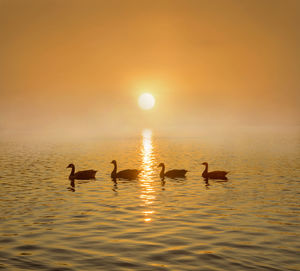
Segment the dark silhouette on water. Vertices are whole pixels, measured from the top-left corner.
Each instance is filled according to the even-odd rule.
[[[114,164],[114,168],[111,174],[111,178],[114,179],[119,178],[131,180],[137,179],[140,172],[140,170],[132,169],[128,169],[117,172],[117,164],[116,160],[114,160],[110,163]]]
[[[117,192],[118,186],[117,179],[115,178],[112,179],[113,185],[112,191],[113,190],[115,192]]]
[[[205,169],[202,174],[202,177],[206,179],[214,179],[227,180],[227,179],[226,175],[230,172],[224,171],[214,171],[208,172],[208,164],[207,162],[203,162],[202,165],[205,165]]]
[[[76,179],[83,180],[95,179],[95,175],[97,171],[93,170],[91,170],[79,171],[75,173],[75,168],[74,164],[70,164],[66,167],[72,169],[70,175],[69,174],[69,179],[72,180]]]
[[[209,189],[209,185],[210,186],[208,178],[205,178],[204,181],[206,189]]]
[[[158,167],[162,167],[162,169],[160,173],[160,176],[163,180],[165,177],[174,178],[181,178],[185,177],[185,175],[187,172],[187,170],[181,169],[182,170],[176,169],[165,172],[165,167],[164,163],[160,163],[158,166]]]
[[[73,179],[70,180],[70,186],[72,187],[68,187],[68,191],[69,190],[73,192],[75,192],[75,180]]]

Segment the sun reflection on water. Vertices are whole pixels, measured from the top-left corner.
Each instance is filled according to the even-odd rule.
[[[143,206],[147,207],[143,212],[145,222],[149,222],[152,220],[151,216],[155,213],[151,206],[155,199],[155,190],[153,184],[153,179],[152,177],[154,173],[153,167],[155,160],[153,149],[152,136],[152,131],[148,129],[144,129],[142,133],[141,155],[142,157],[142,170],[140,176],[140,184],[142,188],[140,197],[143,202]]]

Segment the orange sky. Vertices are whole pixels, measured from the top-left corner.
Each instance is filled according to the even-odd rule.
[[[141,0],[103,1],[37,1],[0,0],[0,133],[44,132],[75,133],[80,130],[88,133],[115,132],[133,132],[145,126],[161,129],[181,127],[193,130],[211,125],[272,125],[299,125],[299,96],[300,78],[299,74],[300,52],[300,1],[259,0],[255,1],[145,1]],[[157,102],[154,110],[143,112],[137,105],[138,94],[147,91],[155,95]]]

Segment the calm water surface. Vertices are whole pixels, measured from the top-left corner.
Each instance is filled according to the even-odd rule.
[[[212,138],[157,138],[148,131],[144,131],[140,137],[123,139],[103,139],[72,143],[43,143],[4,141],[0,142],[0,220],[0,269],[9,270],[31,269],[36,270],[300,270],[300,171],[299,138],[298,134],[264,135],[252,134],[226,138],[221,136]],[[113,167],[109,162],[114,159],[118,160],[118,169],[138,168],[142,171],[140,180],[111,182],[110,175]],[[73,188],[68,180],[69,170],[65,168],[72,161],[78,169],[98,169],[96,181],[76,181]],[[160,181],[157,165],[164,161],[167,168],[184,168],[189,170],[186,179]],[[211,170],[230,170],[228,182],[212,181],[205,182],[201,176],[204,161],[209,162]]]

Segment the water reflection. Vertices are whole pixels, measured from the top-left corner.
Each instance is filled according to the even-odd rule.
[[[70,187],[68,187],[68,191],[69,190],[73,192],[75,192],[75,180],[74,179],[70,179]]]
[[[209,185],[210,186],[208,178],[205,178],[204,181],[206,189],[209,189]]]
[[[117,192],[118,186],[117,181],[114,177],[112,180],[113,184],[113,186],[112,190],[115,192]]]
[[[211,189],[209,188],[211,184],[210,183],[209,181],[211,181],[207,178],[205,178],[204,181],[206,189]],[[222,183],[223,184],[228,182],[228,180],[214,180],[214,183]]]
[[[141,151],[140,151],[142,158],[142,170],[140,176],[140,184],[142,188],[140,197],[143,202],[143,206],[145,206],[145,210],[143,212],[145,222],[149,222],[153,219],[151,217],[154,213],[154,211],[151,205],[152,205],[155,199],[155,190],[153,184],[153,175],[156,173],[153,171],[153,167],[155,160],[153,149],[152,136],[152,131],[148,129],[144,129],[142,133],[142,138]]]

